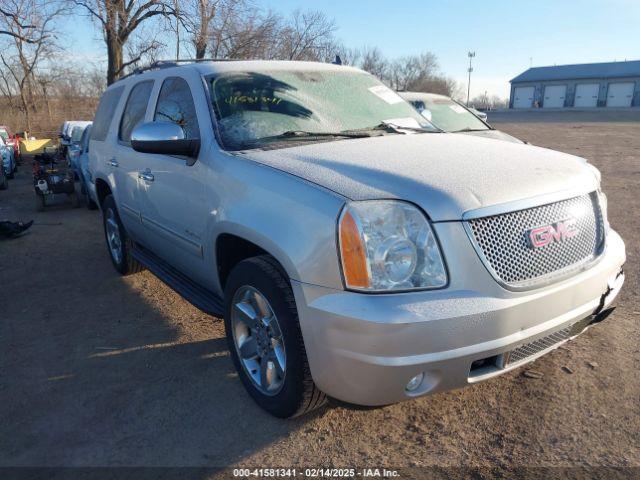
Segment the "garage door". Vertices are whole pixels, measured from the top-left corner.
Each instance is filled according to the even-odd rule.
[[[534,91],[534,87],[516,87],[514,93],[514,97],[513,108],[531,108],[533,104]]]
[[[633,95],[635,84],[632,82],[626,82],[622,83],[610,83],[608,89],[607,100],[606,107],[630,107],[632,103]]]
[[[544,90],[544,95],[543,108],[560,108],[564,107],[564,103],[566,92],[566,85],[556,85],[552,86],[546,86]]]
[[[599,91],[599,84],[578,84],[576,87],[575,99],[574,104],[575,107],[596,107],[598,99]]]

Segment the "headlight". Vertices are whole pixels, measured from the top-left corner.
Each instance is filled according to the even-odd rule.
[[[411,204],[399,201],[381,200],[347,203],[340,217],[338,234],[342,265],[346,286],[350,289],[366,291],[385,291],[437,288],[447,285],[447,276],[439,247],[429,222],[421,212]]]
[[[598,196],[600,207],[601,212],[603,219],[603,223],[605,228],[605,232],[608,232],[610,228],[610,225],[608,221],[608,200],[606,194],[599,187],[598,192]]]

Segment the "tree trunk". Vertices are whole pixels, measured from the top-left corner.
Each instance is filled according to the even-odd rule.
[[[107,79],[107,85],[111,85],[120,78],[123,63],[123,55],[122,46],[118,39],[114,31],[113,33],[107,33],[107,54],[108,58]]]
[[[198,41],[196,44],[196,59],[204,59],[206,54],[206,49],[207,45],[206,44],[206,40],[198,39]]]
[[[30,111],[27,99],[25,93],[24,88],[23,86],[20,90],[20,96],[22,105],[25,115],[26,130],[29,132],[31,131],[31,118]]]

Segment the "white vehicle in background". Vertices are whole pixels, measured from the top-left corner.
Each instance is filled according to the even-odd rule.
[[[482,112],[473,107],[467,107],[469,111],[470,111],[475,115],[482,120],[482,121],[487,122],[488,118],[488,115],[484,112]]]
[[[401,97],[413,105],[416,110],[437,127],[446,132],[453,133],[463,133],[476,136],[518,143],[525,143],[517,138],[495,129],[480,118],[472,111],[449,97],[443,95],[419,92],[397,92]]]

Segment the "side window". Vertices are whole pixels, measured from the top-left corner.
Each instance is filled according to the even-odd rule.
[[[105,140],[116,109],[124,89],[124,85],[107,91],[103,94],[98,107],[94,119],[91,140],[103,141]]]
[[[200,132],[194,103],[190,88],[184,79],[175,77],[166,79],[162,86],[158,100],[154,120],[159,121],[163,121],[175,123],[181,126],[185,134],[185,139],[196,139],[200,138]]]
[[[137,84],[132,88],[124,110],[120,124],[119,133],[119,140],[125,143],[129,144],[131,140],[131,135],[134,128],[143,121],[154,83],[153,81],[146,81]]]

